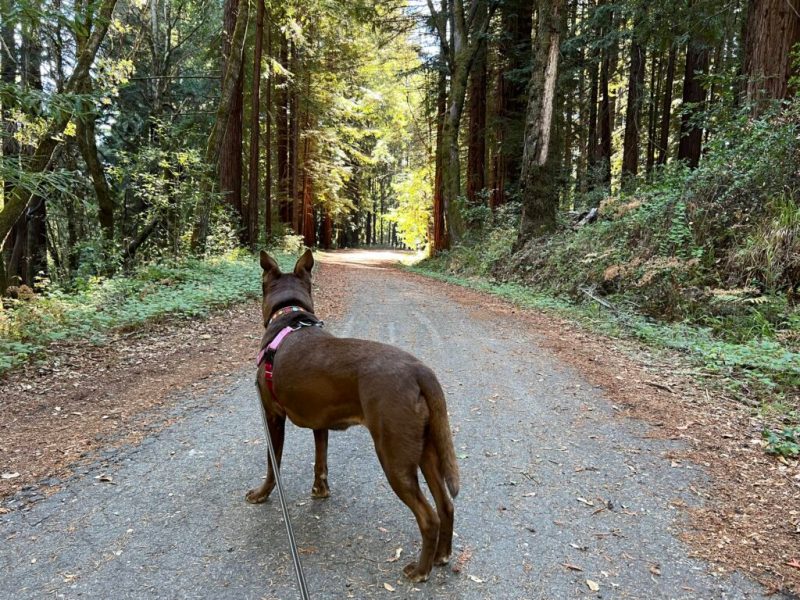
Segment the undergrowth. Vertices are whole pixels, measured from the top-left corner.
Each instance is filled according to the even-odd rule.
[[[74,282],[70,292],[54,287],[27,299],[9,300],[0,309],[0,374],[44,352],[51,343],[64,340],[83,339],[102,345],[110,332],[130,329],[168,317],[198,318],[214,310],[260,294],[261,288],[260,268],[257,260],[247,252],[235,251],[225,255],[204,260],[196,259],[145,265],[130,275],[110,278],[94,277]],[[294,258],[287,254],[275,254],[284,269],[290,268]]]
[[[607,333],[632,336],[650,345],[681,351],[703,372],[718,375],[741,398],[800,423],[800,187],[800,152],[795,123],[800,113],[800,100],[754,120],[747,111],[719,118],[699,167],[693,171],[676,162],[656,171],[651,183],[602,199],[597,222],[577,227],[563,212],[556,233],[519,244],[517,239],[519,207],[513,204],[494,214],[479,214],[482,208],[471,209],[483,225],[472,229],[463,244],[418,266],[423,272],[496,293],[527,307],[555,309],[576,317]],[[580,196],[573,204],[584,205]]]

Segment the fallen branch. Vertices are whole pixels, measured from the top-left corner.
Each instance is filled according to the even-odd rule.
[[[579,290],[590,298],[603,306],[607,308],[616,314],[619,314],[619,310],[613,305],[609,302],[597,296],[588,289],[580,286]]]

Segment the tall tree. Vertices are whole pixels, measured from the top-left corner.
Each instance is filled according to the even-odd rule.
[[[692,169],[698,165],[702,149],[703,127],[696,122],[696,117],[703,110],[706,93],[702,80],[707,71],[709,63],[709,56],[708,49],[698,35],[692,34],[687,45],[683,89],[683,110],[681,118],[681,134],[678,151],[678,159],[685,161]]]
[[[440,41],[447,49],[446,55],[449,76],[448,105],[444,121],[441,147],[436,150],[442,153],[442,205],[444,216],[445,239],[454,242],[459,240],[464,233],[465,225],[457,203],[461,190],[461,170],[459,136],[469,74],[478,51],[485,40],[489,22],[496,7],[494,3],[489,4],[488,18],[484,20],[478,18],[479,6],[488,0],[471,0],[469,6],[465,6],[463,0],[452,0],[449,6],[449,13],[446,20],[435,8],[431,0],[427,1]],[[447,23],[450,27],[450,35],[448,39]]]
[[[558,204],[558,194],[554,187],[553,163],[555,154],[551,141],[554,122],[554,104],[558,79],[560,41],[564,0],[539,0],[539,18],[534,63],[529,86],[522,165],[521,186],[523,209],[520,230],[520,241],[555,229]]]
[[[493,163],[494,175],[494,184],[490,201],[494,208],[506,202],[509,192],[517,190],[519,185],[526,105],[526,88],[529,81],[532,56],[531,44],[534,3],[529,0],[504,0],[498,7],[500,18],[500,31],[498,35],[498,51],[499,59],[494,120],[498,145]]]
[[[94,14],[92,4],[87,10],[92,24],[91,33],[87,36],[86,43],[79,48],[73,70],[64,87],[65,94],[75,94],[84,87],[98,51],[106,35],[117,0],[103,0]],[[27,162],[26,169],[31,173],[40,173],[46,169],[65,129],[76,111],[72,105],[54,107],[54,113],[50,120],[33,153]],[[18,184],[7,195],[3,208],[0,212],[0,247],[5,243],[11,229],[26,209],[31,198],[31,192],[26,186]],[[4,261],[0,261],[0,289],[6,290],[7,282]]]
[[[242,197],[243,148],[243,87],[244,61],[235,57],[243,50],[232,45],[240,6],[240,0],[226,0],[225,5],[223,38],[222,36],[223,83],[229,72],[235,77],[234,89],[226,122],[224,126],[224,134],[218,162],[220,190],[226,200],[242,223],[243,220]],[[241,4],[249,4],[249,0],[242,0]],[[246,11],[246,7],[241,8]]]
[[[643,13],[647,6],[639,6],[634,20],[633,29],[631,33],[630,54],[630,62],[623,148],[622,175],[623,184],[628,182],[638,174],[641,113],[644,91],[646,58],[645,53],[645,43],[643,29]]]
[[[657,164],[662,165],[666,164],[669,150],[669,138],[671,118],[671,113],[677,49],[675,44],[671,42],[669,50],[667,66],[663,89],[658,150],[658,155]]]
[[[467,199],[474,204],[479,201],[478,194],[485,188],[486,154],[486,121],[487,53],[487,44],[483,43],[480,47],[476,55],[470,75],[469,102],[469,124],[467,140],[468,150],[466,191]],[[488,7],[482,5],[478,8],[481,19],[488,19]]]
[[[259,173],[260,107],[260,94],[262,51],[262,42],[264,30],[264,0],[256,0],[257,4],[256,15],[256,26],[253,59],[253,66],[251,96],[251,108],[248,183],[247,240],[252,249],[258,245],[259,201]]]
[[[748,5],[747,19],[745,27],[743,71],[746,77],[745,99],[758,108],[763,105],[764,100],[783,99],[790,95],[789,78],[795,74],[792,50],[800,40],[800,0],[749,0]]]

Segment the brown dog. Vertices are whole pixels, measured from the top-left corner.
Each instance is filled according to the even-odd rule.
[[[266,364],[273,363],[272,391],[265,375],[265,364],[259,364],[257,382],[279,465],[281,460],[286,416],[298,426],[313,429],[316,449],[312,497],[328,497],[327,468],[328,429],[344,429],[357,424],[365,425],[370,431],[380,463],[393,490],[415,515],[422,537],[422,549],[417,562],[405,566],[404,573],[415,582],[427,580],[433,564],[446,564],[451,553],[454,509],[450,496],[455,497],[459,490],[459,475],[450,431],[444,393],[433,372],[410,354],[388,345],[364,340],[336,338],[319,327],[307,326],[288,334]],[[263,297],[262,308],[265,327],[262,349],[266,348],[286,327],[316,322],[311,290],[311,273],[314,261],[310,249],[297,261],[293,273],[281,273],[277,262],[265,252],[261,252]],[[265,502],[275,485],[272,467],[268,460],[267,478],[261,486],[248,492],[247,500],[252,503]],[[418,468],[422,471],[435,500],[436,512],[427,502],[419,487]]]

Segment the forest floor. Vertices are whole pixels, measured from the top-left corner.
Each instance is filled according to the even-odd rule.
[[[521,310],[498,298],[390,268],[399,255],[389,252],[344,252],[324,255],[316,278],[318,311],[335,334],[387,341],[411,351],[435,369],[445,387],[462,475],[462,491],[456,502],[455,556],[450,568],[435,570],[429,583],[412,585],[402,580],[401,565],[418,551],[419,534],[412,517],[386,484],[365,429],[332,434],[330,452],[332,497],[324,502],[310,500],[312,437],[308,432],[289,431],[283,469],[295,530],[313,597],[430,596],[520,598],[582,597],[752,598],[771,592],[800,592],[800,475],[797,464],[765,455],[747,409],[721,399],[680,373],[679,357],[590,333],[565,320],[539,312]],[[259,307],[251,301],[199,321],[164,321],[121,335],[109,346],[63,343],[49,364],[33,364],[6,375],[0,383],[0,493],[1,597],[32,598],[54,593],[68,597],[206,597],[294,597],[294,581],[276,500],[257,507],[244,503],[244,492],[261,478],[265,465],[263,434],[252,384],[252,363],[261,333]]]

